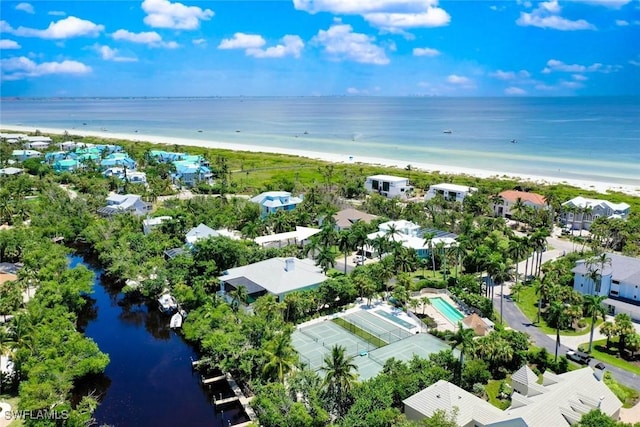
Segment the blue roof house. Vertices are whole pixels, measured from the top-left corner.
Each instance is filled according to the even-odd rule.
[[[211,169],[205,166],[187,161],[175,161],[173,163],[177,171],[172,175],[174,180],[179,182],[183,185],[189,186],[193,186],[202,181],[210,181],[213,175]]]
[[[110,154],[99,163],[103,169],[114,167],[116,166],[125,167],[128,169],[132,170],[136,168],[136,162],[126,153],[120,152],[122,153],[114,153]]]
[[[176,161],[181,160],[187,155],[184,153],[169,152],[161,150],[150,150],[149,155],[158,162],[163,163],[168,163]]]
[[[55,172],[67,172],[74,171],[81,168],[81,163],[76,159],[71,158],[67,159],[63,158],[55,161],[52,166]]]
[[[51,164],[59,160],[70,159],[72,159],[76,157],[75,153],[71,153],[66,151],[56,151],[54,152],[49,152],[45,154],[45,161],[50,164]]]
[[[257,203],[261,206],[261,214],[263,217],[280,210],[289,211],[294,209],[298,204],[302,202],[302,196],[291,196],[291,192],[281,191],[270,191],[268,192],[264,192],[250,199],[252,202]]]

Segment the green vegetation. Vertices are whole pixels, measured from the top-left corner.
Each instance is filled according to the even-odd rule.
[[[490,380],[485,387],[485,391],[488,397],[489,404],[490,403],[501,410],[505,410],[512,404],[509,398],[509,394],[505,392],[506,387],[508,387],[510,376],[504,380]]]
[[[603,380],[611,390],[622,403],[624,408],[628,408],[632,407],[637,403],[640,398],[640,394],[638,391],[628,387],[621,384],[617,381],[611,376],[610,372],[606,372]]]
[[[361,338],[367,342],[371,344],[377,348],[387,345],[388,343],[381,339],[368,332],[357,326],[347,321],[340,317],[332,319],[333,322],[339,325],[353,334]]]
[[[628,362],[618,356],[618,351],[614,349],[607,349],[606,344],[606,340],[595,340],[593,344],[592,356],[602,361],[606,364],[621,368],[635,374],[640,374],[640,367],[636,364]],[[616,340],[612,340],[612,344],[616,344]]]

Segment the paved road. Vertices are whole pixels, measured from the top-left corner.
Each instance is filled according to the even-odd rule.
[[[533,342],[536,346],[546,348],[551,355],[555,354],[556,345],[555,338],[551,338],[543,332],[524,315],[510,297],[509,284],[505,284],[505,295],[503,303],[503,316],[504,322],[514,329],[529,334]],[[550,237],[547,241],[552,250],[543,253],[543,262],[557,258],[567,252],[579,249],[580,248],[574,248],[572,243],[567,241]],[[616,380],[623,384],[640,391],[640,376],[614,366],[611,366],[603,362],[607,368],[612,374]],[[496,309],[499,313],[500,307],[500,293],[499,288],[496,288],[493,302]],[[565,355],[570,348],[562,344],[562,336],[560,337],[561,345],[559,349],[559,355]],[[524,262],[519,264],[519,271],[524,272]],[[593,359],[590,364],[590,367],[601,361]]]

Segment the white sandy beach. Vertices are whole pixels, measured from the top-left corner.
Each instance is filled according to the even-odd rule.
[[[595,181],[569,179],[558,177],[505,173],[498,171],[476,169],[425,163],[418,163],[371,157],[338,155],[334,154],[295,149],[291,149],[214,141],[206,141],[194,139],[123,133],[116,133],[105,131],[90,131],[71,129],[69,133],[75,135],[117,139],[171,145],[192,146],[239,151],[276,153],[303,157],[337,163],[360,163],[393,167],[404,169],[410,163],[413,170],[420,170],[430,172],[438,171],[442,174],[461,175],[467,175],[482,178],[509,178],[543,184],[554,184],[561,183],[606,194],[608,192],[614,191],[640,197],[640,186],[626,185]],[[26,133],[31,133],[35,131],[36,127],[19,126],[15,125],[5,126],[0,123],[0,128],[7,132]],[[38,127],[39,131],[44,134],[64,134],[66,129]]]

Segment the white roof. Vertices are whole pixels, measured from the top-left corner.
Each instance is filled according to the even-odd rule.
[[[379,175],[368,176],[366,180],[375,180],[391,182],[401,182],[409,180],[407,179],[409,178],[395,176],[381,174]]]
[[[570,204],[582,208],[588,207],[592,208],[596,206],[601,205],[610,209],[614,211],[624,211],[630,208],[629,204],[623,202],[619,203],[614,203],[607,200],[586,198],[579,196],[561,204],[564,206]]]
[[[317,285],[327,280],[327,277],[321,270],[312,260],[308,259],[287,258],[277,257],[241,267],[229,269],[224,275],[219,277],[219,280],[224,281],[240,278],[244,278],[260,286],[275,295],[279,295]],[[288,261],[291,267],[288,271],[285,269]]]
[[[143,220],[143,224],[149,226],[155,226],[159,225],[163,222],[169,220],[173,219],[172,218],[171,216],[158,216],[160,217],[147,218]]]
[[[443,410],[452,415],[453,409],[457,407],[458,411],[456,421],[458,425],[464,426],[476,421],[484,425],[488,424],[502,415],[502,411],[487,402],[472,394],[453,384],[443,380],[440,380],[423,390],[409,397],[403,401],[405,405],[426,416],[431,416],[437,410]]]
[[[297,204],[302,202],[302,197],[292,196],[290,192],[282,191],[267,191],[269,192],[264,192],[250,199],[251,202],[258,203],[264,206],[269,207],[278,207],[288,205]],[[286,200],[285,204],[282,200]]]
[[[298,226],[296,226],[296,230],[294,231],[269,235],[264,236],[260,236],[254,239],[257,244],[262,245],[269,243],[274,242],[289,240],[294,240],[298,242],[307,239],[321,231],[321,229]]]
[[[14,167],[6,167],[8,168],[4,168],[0,169],[0,175],[15,175],[20,173],[23,172],[23,169]]]
[[[477,188],[468,186],[449,183],[443,183],[439,184],[430,186],[430,189],[435,189],[448,191],[459,192],[472,192],[477,191]]]
[[[201,222],[197,227],[192,228],[186,235],[186,239],[187,243],[191,244],[195,244],[197,241],[211,237],[217,237],[220,235],[216,231]]]

